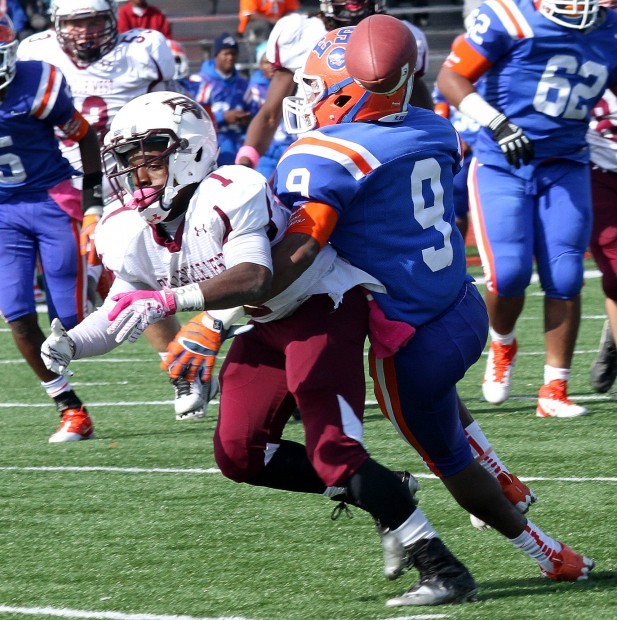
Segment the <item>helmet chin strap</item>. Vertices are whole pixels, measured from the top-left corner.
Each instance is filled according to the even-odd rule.
[[[171,203],[178,193],[178,187],[166,186],[162,196],[161,195],[161,199],[162,206],[166,208],[170,207]]]

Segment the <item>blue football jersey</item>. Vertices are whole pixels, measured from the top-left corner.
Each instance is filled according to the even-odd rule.
[[[406,120],[398,124],[350,123],[329,126],[304,134],[282,156],[276,171],[274,186],[279,199],[292,210],[309,201],[324,203],[335,209],[339,218],[329,241],[343,258],[377,278],[387,287],[388,295],[375,295],[387,316],[419,326],[444,311],[455,299],[465,279],[466,266],[463,240],[456,227],[453,206],[453,179],[461,164],[461,142],[449,121],[425,109],[411,108]]]
[[[534,145],[536,165],[545,159],[559,157],[587,163],[589,157],[585,136],[592,109],[606,88],[617,84],[617,11],[601,9],[596,24],[585,30],[567,28],[550,21],[537,10],[532,0],[487,0],[478,8],[475,20],[466,36],[467,43],[493,64],[483,76],[483,83],[479,90],[486,100],[522,128]],[[487,130],[481,130],[474,151],[481,162],[505,166],[503,154]]]
[[[54,130],[54,126],[62,126],[72,119],[75,111],[69,89],[63,76],[58,69],[49,64],[37,61],[17,61],[15,78],[7,87],[5,96],[0,105],[0,201],[25,192],[45,191],[77,173],[62,156]]]

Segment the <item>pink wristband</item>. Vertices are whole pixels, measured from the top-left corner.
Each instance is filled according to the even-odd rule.
[[[243,145],[238,151],[235,159],[235,163],[238,164],[240,163],[240,159],[243,157],[247,158],[251,163],[253,168],[256,168],[260,158],[259,152],[253,146]]]

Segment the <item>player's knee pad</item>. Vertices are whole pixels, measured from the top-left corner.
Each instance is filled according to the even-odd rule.
[[[540,277],[543,289],[547,297],[559,299],[573,299],[579,295],[583,285],[584,266],[582,253],[577,252],[564,252],[552,261],[550,265],[548,274],[543,273],[542,267],[539,267]]]
[[[495,277],[497,288],[496,292],[501,296],[510,297],[517,297],[523,295],[531,280],[532,270],[532,264],[517,257],[509,257],[498,261],[495,266]]]
[[[246,482],[253,478],[263,469],[263,465],[260,467],[248,457],[248,450],[245,442],[233,441],[225,441],[217,434],[215,434],[214,441],[214,452],[215,460],[223,475],[228,478],[236,482]]]

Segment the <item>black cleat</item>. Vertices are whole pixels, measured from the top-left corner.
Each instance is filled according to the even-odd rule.
[[[617,349],[608,320],[606,320],[602,329],[598,354],[591,370],[591,384],[593,389],[599,393],[607,393],[614,383],[617,377]]]
[[[477,586],[472,576],[465,566],[451,553],[439,538],[432,538],[420,540],[407,548],[408,564],[416,567],[420,574],[420,580],[402,595],[388,600],[385,605],[389,607],[408,606],[429,606],[459,603],[476,600]]]

